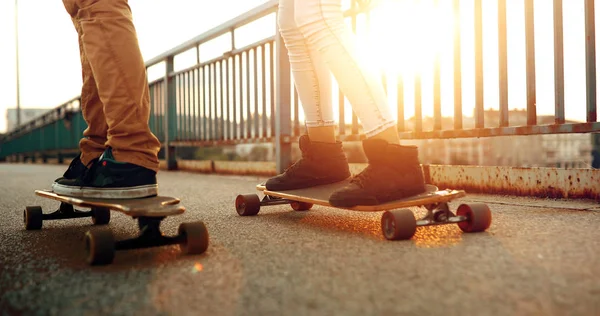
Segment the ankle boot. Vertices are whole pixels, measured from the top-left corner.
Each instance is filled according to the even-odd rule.
[[[304,188],[333,183],[347,179],[351,175],[349,169],[347,159],[343,151],[341,142],[332,143],[316,142],[311,142],[307,135],[302,135],[299,141],[300,149],[303,156],[282,174],[270,179],[266,183],[266,189],[275,191],[299,189]]]
[[[342,207],[351,207],[359,205],[376,205],[422,193],[425,191],[424,176],[418,158],[418,150],[416,146],[404,146],[391,144],[379,139],[368,139],[363,141],[363,148],[368,161],[368,166],[360,173],[351,180],[350,184],[331,194],[329,201],[332,205]]]

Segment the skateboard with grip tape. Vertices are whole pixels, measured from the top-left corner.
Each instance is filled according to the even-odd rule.
[[[417,227],[450,224],[457,224],[460,229],[465,232],[481,232],[487,230],[491,224],[491,211],[486,204],[477,203],[461,204],[454,213],[450,209],[448,202],[466,196],[466,192],[462,190],[439,190],[436,186],[428,184],[424,193],[377,205],[362,205],[351,207],[340,207],[331,205],[328,200],[330,195],[335,191],[347,185],[351,179],[346,180],[330,184],[301,189],[281,191],[267,190],[264,184],[257,185],[256,189],[264,195],[262,199],[256,194],[237,195],[235,203],[236,211],[241,216],[253,216],[258,214],[262,206],[289,204],[296,211],[306,211],[311,209],[314,205],[318,205],[353,211],[372,212],[384,211],[381,220],[381,227],[384,237],[389,240],[398,240],[411,239],[415,233]],[[416,218],[411,210],[406,207],[424,207],[428,213],[421,218]]]
[[[109,223],[111,211],[117,211],[138,220],[139,235],[133,239],[116,240],[110,230],[106,229],[101,230],[87,231],[84,238],[87,255],[86,259],[89,264],[112,264],[116,251],[179,244],[181,251],[187,254],[200,254],[206,251],[209,241],[209,236],[206,226],[200,221],[180,224],[177,236],[164,236],[160,229],[160,224],[166,217],[183,214],[186,210],[178,198],[163,196],[157,196],[133,199],[103,199],[66,196],[57,194],[50,190],[36,190],[35,195],[60,202],[59,209],[52,213],[44,214],[41,206],[27,206],[24,211],[24,222],[26,230],[38,230],[42,228],[43,221],[91,217],[93,225],[105,225]],[[90,208],[89,212],[75,209],[75,207]]]

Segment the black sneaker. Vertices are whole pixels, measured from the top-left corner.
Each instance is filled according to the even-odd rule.
[[[363,148],[369,164],[362,172],[355,176],[347,186],[335,192],[330,196],[329,201],[333,206],[344,207],[351,207],[359,205],[376,205],[425,192],[425,185],[422,170],[418,158],[418,151],[416,146],[409,146],[393,145],[378,139],[363,140]]]
[[[158,195],[158,187],[156,179],[156,173],[152,170],[130,163],[116,161],[112,154],[111,148],[108,148],[98,159],[93,161],[89,169],[81,176],[74,179],[63,179],[54,183],[52,187],[54,192],[61,195],[90,198],[115,199],[125,199],[140,198],[154,196]]]
[[[346,157],[343,151],[341,142],[333,143],[311,142],[307,135],[302,135],[299,140],[299,144],[302,154],[302,158],[297,161],[282,174],[270,179],[266,183],[266,189],[275,191],[298,189],[333,183],[347,179],[351,175]]]
[[[71,162],[68,168],[63,175],[63,176],[55,180],[55,182],[56,182],[63,179],[75,179],[83,175],[87,169],[87,167],[81,162],[80,158],[81,154],[78,154]]]

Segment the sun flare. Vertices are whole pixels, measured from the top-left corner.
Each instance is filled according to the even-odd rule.
[[[358,22],[363,22],[357,33],[359,52],[361,60],[384,71],[389,75],[411,76],[429,71],[433,66],[437,54],[446,51],[452,52],[453,26],[452,8],[444,4],[435,4],[433,0],[423,1],[407,1],[391,0],[382,2],[371,12],[370,17],[359,18]]]

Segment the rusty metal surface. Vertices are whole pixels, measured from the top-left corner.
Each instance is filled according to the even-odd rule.
[[[500,136],[525,135],[554,134],[583,133],[600,132],[600,122],[591,122],[589,123],[576,123],[560,124],[538,125],[531,125],[493,128],[484,128],[453,130],[429,131],[421,131],[415,132],[409,131],[401,132],[399,136],[403,139],[432,139],[455,138],[489,137]]]
[[[235,161],[217,161],[203,160],[199,161],[189,160],[178,160],[177,165],[179,170],[196,172],[225,174],[246,175],[272,176],[276,174],[275,169],[275,162],[257,162]],[[161,169],[166,169],[166,165],[165,161],[161,161]]]
[[[437,185],[441,188],[459,188],[473,193],[502,194],[520,196],[530,196],[550,198],[600,199],[600,170],[586,169],[529,168],[499,167],[457,166],[425,165],[423,169],[426,179],[430,183]]]

